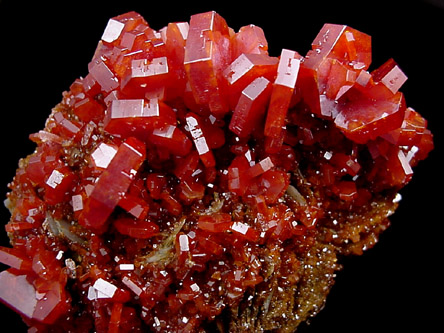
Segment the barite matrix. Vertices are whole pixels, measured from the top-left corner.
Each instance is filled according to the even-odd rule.
[[[246,24],[236,32],[214,11],[192,15],[189,22],[173,22],[156,32],[142,16],[132,11],[110,19],[88,68],[88,74],[73,83],[48,118],[44,129],[29,136],[37,146],[34,153],[21,160],[6,200],[12,219],[5,225],[12,247],[0,247],[0,262],[11,267],[0,273],[0,300],[18,312],[33,332],[43,332],[232,331],[295,330],[300,323],[320,312],[340,266],[337,256],[361,253],[375,244],[379,234],[389,226],[389,218],[399,203],[399,190],[411,180],[414,166],[433,149],[433,137],[423,116],[408,106],[400,89],[407,78],[393,58],[371,71],[371,36],[344,25],[324,24],[305,57],[286,48],[277,56],[269,56],[267,40],[261,27]]]

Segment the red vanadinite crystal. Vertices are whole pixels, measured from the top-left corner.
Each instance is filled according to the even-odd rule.
[[[407,78],[393,58],[371,72],[371,37],[345,25],[324,24],[306,56],[285,48],[279,56],[270,56],[262,28],[250,24],[234,32],[220,15],[212,11],[193,15],[189,22],[173,22],[156,32],[134,11],[110,19],[88,67],[90,73],[74,82],[49,117],[45,129],[29,137],[38,145],[34,153],[21,161],[6,201],[12,217],[5,227],[13,247],[0,247],[0,262],[11,267],[0,273],[0,300],[20,314],[33,332],[135,332],[142,331],[189,332],[209,330],[264,331],[285,328],[290,331],[321,309],[336,269],[336,254],[360,253],[374,244],[396,206],[396,193],[412,179],[413,167],[433,149],[433,137],[421,115],[408,106],[400,89]],[[270,304],[280,304],[272,314]],[[281,304],[300,304],[286,309]]]

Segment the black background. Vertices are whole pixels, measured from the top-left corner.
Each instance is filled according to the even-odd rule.
[[[309,50],[311,42],[324,23],[346,24],[372,36],[373,54],[372,70],[393,56],[409,79],[402,88],[408,105],[420,112],[429,122],[429,126],[435,136],[435,149],[426,161],[420,163],[410,184],[401,192],[403,197],[400,207],[391,219],[392,225],[382,236],[378,244],[360,257],[345,258],[342,262],[345,267],[338,275],[325,307],[309,326],[300,328],[300,332],[351,332],[390,331],[399,332],[404,330],[426,332],[440,330],[442,311],[442,233],[443,181],[442,166],[443,140],[442,131],[444,87],[443,83],[444,1],[368,1],[292,2],[276,1],[223,1],[201,4],[189,1],[122,1],[118,3],[107,1],[59,1],[53,4],[37,0],[28,5],[20,1],[0,1],[0,55],[1,87],[0,91],[1,163],[0,198],[5,197],[8,182],[12,180],[19,159],[33,152],[34,144],[28,140],[28,135],[42,129],[50,111],[61,99],[62,94],[76,78],[87,74],[87,66],[109,18],[133,9],[144,16],[152,28],[157,30],[173,21],[188,21],[192,14],[213,10],[222,15],[234,30],[251,23],[263,27],[271,55],[278,56],[282,48],[294,49],[303,55]],[[21,322],[20,317],[5,307],[0,306],[1,325],[12,324],[15,332],[26,332],[26,328]],[[9,211],[0,206],[1,223],[8,223]],[[0,230],[2,245],[7,245],[6,233]]]

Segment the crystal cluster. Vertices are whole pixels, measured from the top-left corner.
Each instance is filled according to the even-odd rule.
[[[324,24],[306,56],[285,48],[278,56],[269,56],[267,40],[261,27],[247,24],[236,32],[214,11],[192,15],[189,22],[171,23],[156,32],[141,15],[131,12],[110,19],[89,65],[87,75],[74,81],[48,118],[44,129],[29,137],[37,146],[34,153],[21,160],[6,201],[12,217],[5,227],[13,247],[0,247],[0,262],[11,267],[0,273],[0,300],[20,314],[33,332],[117,332],[160,331],[174,332],[292,330],[322,308],[338,268],[337,256],[360,253],[376,243],[379,233],[389,226],[388,216],[396,209],[399,199],[398,191],[412,179],[412,168],[433,149],[433,140],[425,119],[406,103],[400,88],[407,78],[393,58],[370,72],[371,36],[344,25]]]

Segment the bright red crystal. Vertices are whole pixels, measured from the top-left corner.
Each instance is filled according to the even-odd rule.
[[[142,164],[145,158],[145,145],[141,142],[131,136],[121,145],[105,170],[99,177],[85,204],[83,211],[79,218],[79,223],[92,229],[100,229],[105,223],[136,176],[137,171]]]
[[[90,73],[74,82],[49,117],[44,130],[29,136],[38,145],[34,153],[21,161],[6,202],[12,217],[5,227],[13,247],[0,247],[0,262],[10,267],[0,274],[0,300],[22,316],[32,332],[131,332],[150,331],[163,332],[242,331],[293,330],[322,307],[337,268],[337,254],[360,254],[375,243],[397,205],[396,193],[412,179],[413,167],[433,149],[433,137],[424,118],[408,105],[400,89],[407,78],[393,58],[371,72],[371,37],[345,25],[324,24],[306,57],[286,48],[276,57],[268,55],[268,43],[261,28],[249,24],[235,32],[220,15],[212,11],[193,15],[189,22],[172,22],[157,32],[135,11],[110,18],[88,68]]]
[[[238,103],[241,94],[244,89],[253,82],[256,78],[263,77],[271,81],[273,80],[276,74],[276,70],[278,63],[278,59],[274,57],[271,57],[265,54],[242,54],[237,58],[223,71],[224,76],[228,83],[228,87],[227,90],[231,108],[233,109]]]
[[[67,305],[61,294],[65,292],[58,283],[54,283],[49,289],[42,292],[37,291],[33,284],[28,281],[28,274],[17,274],[10,270],[7,270],[0,273],[0,282],[2,285],[2,291],[1,296],[3,301],[14,309],[28,318],[37,320],[45,324],[52,324],[67,310]]]
[[[242,93],[238,100],[236,107],[234,108],[233,115],[230,122],[229,129],[241,138],[248,137],[260,123],[266,110],[266,102],[269,98],[271,91],[271,84],[269,80],[261,76],[252,81],[248,86],[243,89]]]
[[[185,48],[184,63],[187,77],[191,86],[192,92],[197,104],[209,108],[212,113],[217,117],[221,117],[229,111],[229,107],[226,97],[226,93],[223,88],[222,73],[225,68],[231,63],[231,56],[229,32],[227,24],[223,18],[218,14],[214,12],[207,12],[193,15],[190,20],[190,26]]]

